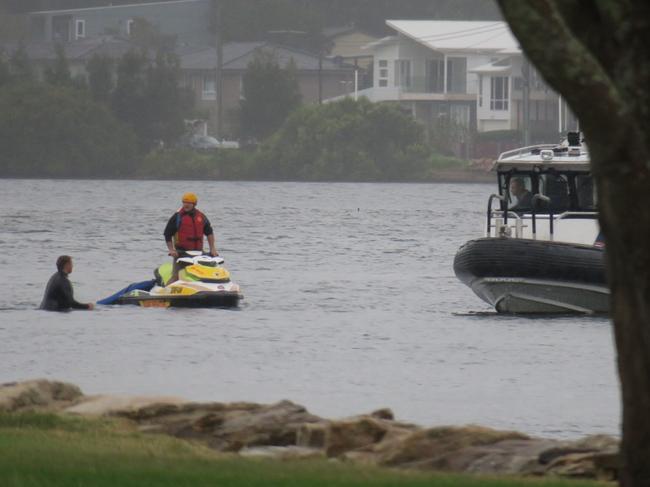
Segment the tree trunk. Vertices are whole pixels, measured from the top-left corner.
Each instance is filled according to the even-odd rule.
[[[606,260],[611,296],[611,314],[613,319],[619,377],[622,391],[622,469],[619,483],[625,487],[650,487],[650,137],[647,132],[650,120],[650,60],[645,52],[649,34],[650,8],[645,0],[630,0],[626,2],[563,0],[536,0],[532,2],[517,0],[498,0],[504,14],[525,52],[551,86],[563,95],[579,118],[588,143],[598,193],[600,221],[606,244]]]

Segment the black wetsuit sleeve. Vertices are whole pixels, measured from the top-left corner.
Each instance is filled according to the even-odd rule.
[[[174,213],[168,222],[164,230],[164,236],[166,241],[168,242],[172,240],[174,234],[178,232],[177,225],[177,213]]]
[[[210,222],[208,218],[204,215],[204,235],[207,236],[211,235],[213,234],[213,230]]]
[[[67,277],[63,279],[64,283],[62,287],[63,298],[66,308],[83,309],[89,309],[88,304],[80,303],[74,299],[72,284]]]

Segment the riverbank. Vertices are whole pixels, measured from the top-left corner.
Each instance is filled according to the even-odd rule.
[[[137,431],[132,423],[118,419],[91,419],[40,413],[0,414],[0,477],[6,487],[56,487],[82,485],[92,487],[140,487],[144,485],[168,486],[189,485],[193,487],[224,485],[231,487],[265,487],[297,485],[314,487],[325,486],[351,487],[400,485],[405,487],[436,486],[457,487],[517,487],[521,486],[558,487],[594,487],[606,484],[594,482],[487,477],[406,471],[397,471],[316,459],[273,461],[263,458],[249,458],[216,452],[200,444],[157,435],[148,435]]]
[[[486,486],[523,485],[512,477],[563,477],[607,480],[615,478],[617,467],[617,440],[610,437],[593,435],[573,442],[535,438],[514,431],[500,431],[478,426],[442,426],[426,428],[396,420],[389,409],[343,419],[331,420],[312,415],[301,406],[287,401],[269,405],[249,403],[192,403],[179,398],[161,397],[85,396],[75,385],[41,380],[0,385],[0,443],[11,444],[12,454],[1,459],[0,470],[18,481],[11,485],[69,485],[76,474],[90,477],[100,471],[96,485],[135,485],[120,480],[130,476],[140,480],[139,486],[167,477],[196,485],[232,478],[230,485],[392,485],[398,482],[407,485],[467,485]],[[503,479],[462,477],[467,474],[504,475]],[[538,485],[600,485],[596,483],[576,484],[550,481]],[[463,474],[459,477],[439,477],[440,473]],[[29,472],[40,472],[41,478],[35,479]],[[57,482],[47,483],[48,478],[58,478]],[[266,460],[283,460],[280,465]]]

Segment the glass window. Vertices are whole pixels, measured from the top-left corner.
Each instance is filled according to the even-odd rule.
[[[532,190],[532,179],[530,175],[524,174],[516,174],[510,177],[508,187],[507,194],[508,208],[516,211],[519,210],[528,210],[532,209],[532,199],[533,195]]]
[[[539,181],[541,193],[550,198],[550,202],[547,208],[555,213],[567,211],[569,208],[570,199],[569,198],[569,186],[567,176],[559,174],[549,173],[541,174]]]
[[[386,60],[379,60],[378,63],[379,67],[388,67],[388,61]]]
[[[216,100],[216,82],[214,78],[205,76],[203,80],[203,85],[202,100]]]
[[[576,178],[576,190],[579,210],[595,211],[597,204],[597,198],[595,184],[591,175],[578,175]]]
[[[463,57],[449,57],[447,60],[447,92],[452,93],[466,93],[467,89],[467,59]]]
[[[388,85],[388,80],[386,79],[380,79],[379,82],[379,87],[387,87]]]
[[[411,87],[411,64],[410,60],[395,60],[395,86],[407,87]]]
[[[76,37],[77,39],[86,37],[85,36],[85,20],[76,20]]]
[[[387,78],[388,76],[388,69],[380,69],[380,70],[379,74],[380,78]]]
[[[508,110],[509,92],[508,81],[508,77],[491,77],[490,90],[490,110]]]
[[[426,78],[427,92],[434,93],[442,93],[444,90],[444,59],[430,59],[426,61]]]

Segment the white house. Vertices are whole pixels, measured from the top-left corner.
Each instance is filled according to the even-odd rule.
[[[557,136],[566,127],[560,127],[558,117],[560,106],[558,95],[548,88],[535,70],[528,64],[507,24],[502,21],[448,21],[390,20],[386,23],[397,33],[369,44],[365,48],[374,58],[373,86],[357,93],[376,102],[396,102],[411,111],[414,116],[428,127],[433,127],[439,120],[450,120],[470,133],[503,130],[526,130],[533,141]]]

